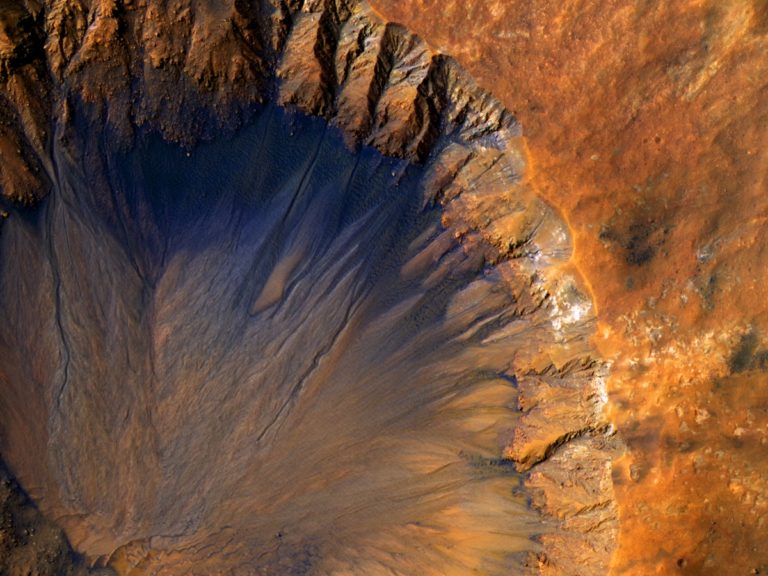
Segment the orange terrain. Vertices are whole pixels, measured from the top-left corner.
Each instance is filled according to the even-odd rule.
[[[766,171],[768,159],[768,4],[762,0],[633,2],[614,0],[484,0],[473,2],[426,0],[373,0],[374,8],[386,19],[402,23],[457,60],[519,118],[530,152],[529,179],[541,195],[561,212],[571,229],[575,246],[573,261],[590,284],[600,323],[594,343],[611,365],[609,415],[628,449],[614,464],[613,477],[620,517],[619,547],[611,563],[615,574],[756,574],[768,572],[768,550],[764,545],[768,515],[768,381],[768,265]]]

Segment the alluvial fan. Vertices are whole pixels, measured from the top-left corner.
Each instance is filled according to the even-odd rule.
[[[515,120],[450,61],[401,28],[378,22],[364,5],[338,3],[214,8],[150,3],[146,6],[54,2],[41,9],[20,4],[10,12],[25,47],[48,37],[44,48],[6,61],[6,106],[19,106],[12,81],[40,82],[53,103],[54,117],[13,115],[26,182],[9,169],[0,170],[10,216],[0,230],[0,381],[0,452],[45,515],[61,524],[73,546],[89,563],[125,574],[302,574],[494,575],[578,564],[586,575],[604,570],[615,533],[609,462],[616,448],[603,414],[605,369],[587,343],[594,319],[590,301],[571,266],[568,229],[524,181],[525,151]],[[163,35],[170,12],[181,14],[178,35],[191,43],[183,53]],[[200,73],[199,41],[214,54]],[[217,60],[218,49],[232,59],[230,68]]]

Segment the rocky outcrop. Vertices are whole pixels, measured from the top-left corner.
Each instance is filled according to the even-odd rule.
[[[216,412],[188,413],[189,395],[216,403],[204,384],[181,393],[168,382],[178,360],[164,358],[156,343],[174,334],[152,315],[177,305],[160,280],[174,271],[162,210],[149,203],[133,207],[120,190],[122,173],[109,158],[128,155],[138,174],[163,180],[132,155],[152,133],[184,147],[193,157],[202,143],[229,136],[262,119],[266,102],[323,119],[335,127],[350,149],[403,159],[391,169],[390,193],[415,194],[422,210],[438,210],[440,231],[398,249],[410,259],[393,263],[427,291],[443,285],[431,298],[454,296],[444,316],[467,332],[458,337],[466,346],[455,358],[496,375],[490,389],[467,387],[466,397],[445,400],[451,410],[515,408],[500,441],[480,434],[486,427],[468,417],[486,447],[501,442],[494,457],[499,466],[514,465],[542,524],[531,531],[539,541],[514,551],[533,550],[524,562],[536,573],[605,574],[616,539],[617,517],[613,499],[610,462],[622,449],[604,413],[606,368],[588,342],[596,323],[589,293],[570,264],[570,235],[560,216],[539,198],[526,176],[527,150],[515,118],[451,59],[399,25],[382,21],[364,3],[339,1],[249,2],[54,0],[40,4],[29,0],[0,11],[0,100],[0,187],[7,202],[35,205],[50,191],[45,232],[17,232],[4,254],[27,254],[30,268],[40,268],[39,309],[50,310],[55,325],[38,329],[58,334],[49,375],[32,402],[25,404],[24,353],[9,335],[3,349],[16,359],[3,369],[10,386],[0,399],[5,431],[0,449],[47,515],[60,521],[78,550],[122,573],[201,573],[254,566],[257,573],[310,573],[314,569],[407,571],[405,560],[380,560],[379,546],[400,558],[404,532],[385,533],[393,541],[359,547],[372,557],[356,558],[355,535],[336,564],[319,564],[326,542],[294,542],[268,521],[239,518],[238,514],[257,516],[259,481],[227,485],[230,503],[213,486],[228,470],[197,474],[192,454],[225,433],[211,423]],[[296,242],[287,256],[281,250],[264,259],[275,267],[245,277],[237,295],[221,292],[221,302],[253,298],[246,308],[250,319],[275,307],[312,243],[280,230],[273,243]],[[66,304],[84,277],[94,284],[112,252],[131,256],[108,278],[120,299],[92,290],[104,308]],[[250,453],[255,426],[235,411],[238,432],[228,439],[239,451],[223,460],[246,479],[261,452]],[[125,390],[111,384],[112,368],[98,364],[109,343],[135,351],[122,370],[140,373]],[[107,214],[121,229],[118,240],[93,250],[101,221],[76,208],[82,194],[84,206]],[[458,574],[474,564],[456,543],[454,553],[435,553],[433,571]],[[302,383],[257,436],[257,446],[289,414],[299,412]],[[225,388],[220,391],[233,404],[271,415],[267,401]],[[321,145],[304,158],[299,190],[314,172]],[[306,370],[312,375],[343,333],[341,327]],[[166,510],[152,499],[159,493],[185,501],[181,511]],[[456,532],[482,521],[453,512]],[[200,444],[171,441],[178,426]],[[292,200],[278,221],[288,222],[300,212]],[[35,237],[50,243],[43,251],[24,247]],[[106,317],[122,327],[123,314],[137,325],[116,332]],[[413,539],[423,538],[424,524],[412,521]],[[26,274],[17,266],[6,265],[5,276]],[[32,422],[46,413],[47,429],[39,430]],[[98,345],[87,344],[89,330],[100,332]],[[474,274],[493,280],[462,286]],[[242,344],[241,363],[256,353]],[[161,256],[144,254],[167,242]],[[219,366],[233,362],[222,349]],[[12,285],[4,297],[20,298]],[[392,283],[405,293],[413,285]]]
[[[167,3],[64,2],[13,4],[3,12],[0,22],[6,31],[0,52],[10,152],[4,157],[28,168],[20,170],[9,167],[3,195],[29,203],[42,195],[42,182],[33,188],[24,184],[24,172],[39,173],[41,158],[46,156],[48,129],[59,119],[65,120],[74,99],[87,103],[94,117],[109,124],[125,143],[129,142],[135,127],[146,126],[158,131],[166,138],[189,146],[244,124],[256,105],[272,100],[333,121],[356,143],[373,146],[385,154],[420,161],[427,159],[438,137],[448,135],[465,143],[485,137],[503,138],[502,131],[515,131],[513,117],[489,95],[480,90],[450,58],[431,51],[423,41],[398,25],[384,23],[358,3],[335,2],[267,3],[230,2],[215,8],[186,0]]]
[[[32,13],[19,3],[7,2],[0,10],[0,112],[0,186],[4,197],[13,201],[30,204],[43,197],[51,187],[42,160],[46,155],[47,142],[53,125],[51,115],[51,87],[43,49],[44,36],[41,11]]]
[[[29,499],[18,484],[10,475],[2,463],[0,463],[0,573],[12,575],[19,574],[34,574],[38,576],[83,576],[89,572],[80,558],[74,554],[61,530],[43,516]],[[109,575],[110,571],[93,570],[92,574]]]

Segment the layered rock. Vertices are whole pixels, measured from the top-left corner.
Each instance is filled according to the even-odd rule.
[[[145,310],[175,309],[172,284],[163,292],[162,283],[195,261],[175,261],[168,251],[173,207],[140,196],[135,206],[127,174],[163,181],[144,160],[153,149],[152,133],[186,148],[188,154],[218,154],[217,148],[195,148],[209,141],[239,137],[253,123],[270,133],[262,105],[269,102],[329,121],[358,154],[375,152],[404,160],[392,164],[389,194],[411,195],[423,211],[435,211],[439,219],[404,251],[400,275],[429,292],[455,274],[466,283],[445,306],[446,322],[467,322],[458,341],[467,342],[456,358],[494,373],[493,385],[467,386],[466,396],[446,401],[451,410],[470,410],[466,425],[476,426],[483,463],[515,464],[543,524],[522,531],[541,540],[524,562],[535,572],[600,574],[606,571],[618,529],[609,463],[621,449],[604,415],[606,367],[588,341],[594,329],[594,309],[570,259],[569,228],[537,195],[526,175],[527,150],[514,117],[455,63],[400,26],[382,21],[365,4],[352,2],[210,3],[200,2],[84,2],[65,0],[41,4],[19,2],[0,14],[4,127],[0,138],[2,193],[11,202],[34,204],[53,192],[41,206],[47,222],[41,230],[20,226],[8,232],[4,257],[21,258],[40,275],[27,278],[18,263],[4,261],[6,303],[26,290],[52,316],[30,332],[57,353],[33,352],[25,336],[7,336],[4,350],[12,359],[2,368],[10,386],[0,399],[4,425],[2,452],[44,512],[61,523],[78,551],[123,573],[184,573],[236,569],[267,573],[311,573],[322,570],[408,573],[407,553],[394,543],[410,532],[385,532],[381,545],[361,544],[335,559],[326,558],[328,542],[295,543],[268,522],[237,516],[259,509],[259,482],[227,486],[234,502],[226,502],[210,483],[224,480],[227,468],[209,471],[211,480],[193,470],[194,452],[221,432],[210,423],[216,412],[193,415],[171,369],[177,361],[163,355],[173,332]],[[312,243],[304,240],[242,280],[249,318],[279,306]],[[484,565],[458,545],[483,517],[456,515],[453,535],[447,513],[433,518],[438,544],[431,569],[445,575]],[[105,238],[114,233],[105,222],[122,230],[101,251],[128,256],[105,284],[121,296],[93,289],[96,301],[116,308],[102,317],[72,303],[81,276],[94,287],[111,260],[93,249],[103,225]],[[512,402],[520,417],[505,416],[504,439],[494,456],[481,418],[475,423],[470,411],[506,410]],[[124,390],[109,383],[113,373],[96,360],[106,355],[109,341],[130,351],[123,370],[138,370]],[[224,458],[234,473],[254,472],[258,455],[245,448],[255,429],[243,424],[231,442],[245,452]],[[308,155],[298,190],[315,174],[317,157],[335,157],[320,145]],[[276,423],[299,411],[301,386],[274,415]],[[190,503],[172,512],[152,502],[156,493]],[[268,401],[254,394],[236,403],[269,414]],[[478,513],[504,516],[509,505],[501,501],[495,511],[478,506]],[[189,448],[170,431],[188,425]],[[478,555],[498,547],[477,536]],[[376,555],[379,547],[407,560],[384,560]],[[424,537],[424,525],[412,521],[414,542]],[[492,574],[511,567],[508,561],[484,567]],[[282,219],[287,222],[298,209],[291,200]],[[37,381],[37,391],[28,394],[26,377]],[[513,494],[515,479],[497,488]],[[99,335],[92,346],[82,326]],[[273,242],[294,241],[285,230]],[[241,300],[224,290],[221,302]],[[29,322],[21,311],[11,325]],[[40,363],[30,372],[28,353]],[[469,282],[474,273],[489,280]],[[471,311],[475,299],[484,313]],[[203,384],[193,390],[207,398]],[[44,413],[45,430],[35,423]],[[237,394],[224,385],[223,396]]]

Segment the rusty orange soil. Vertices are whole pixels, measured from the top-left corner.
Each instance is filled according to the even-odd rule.
[[[572,230],[575,246],[574,261],[592,289],[600,320],[594,342],[613,367],[610,382],[611,418],[629,448],[613,467],[621,523],[619,547],[613,562],[615,574],[752,574],[768,572],[768,549],[764,546],[768,513],[768,388],[766,378],[768,363],[768,265],[766,171],[768,155],[768,3],[761,0],[701,1],[535,0],[373,0],[374,7],[387,19],[404,24],[456,59],[520,119],[530,151],[529,177],[542,196],[561,211]]]

